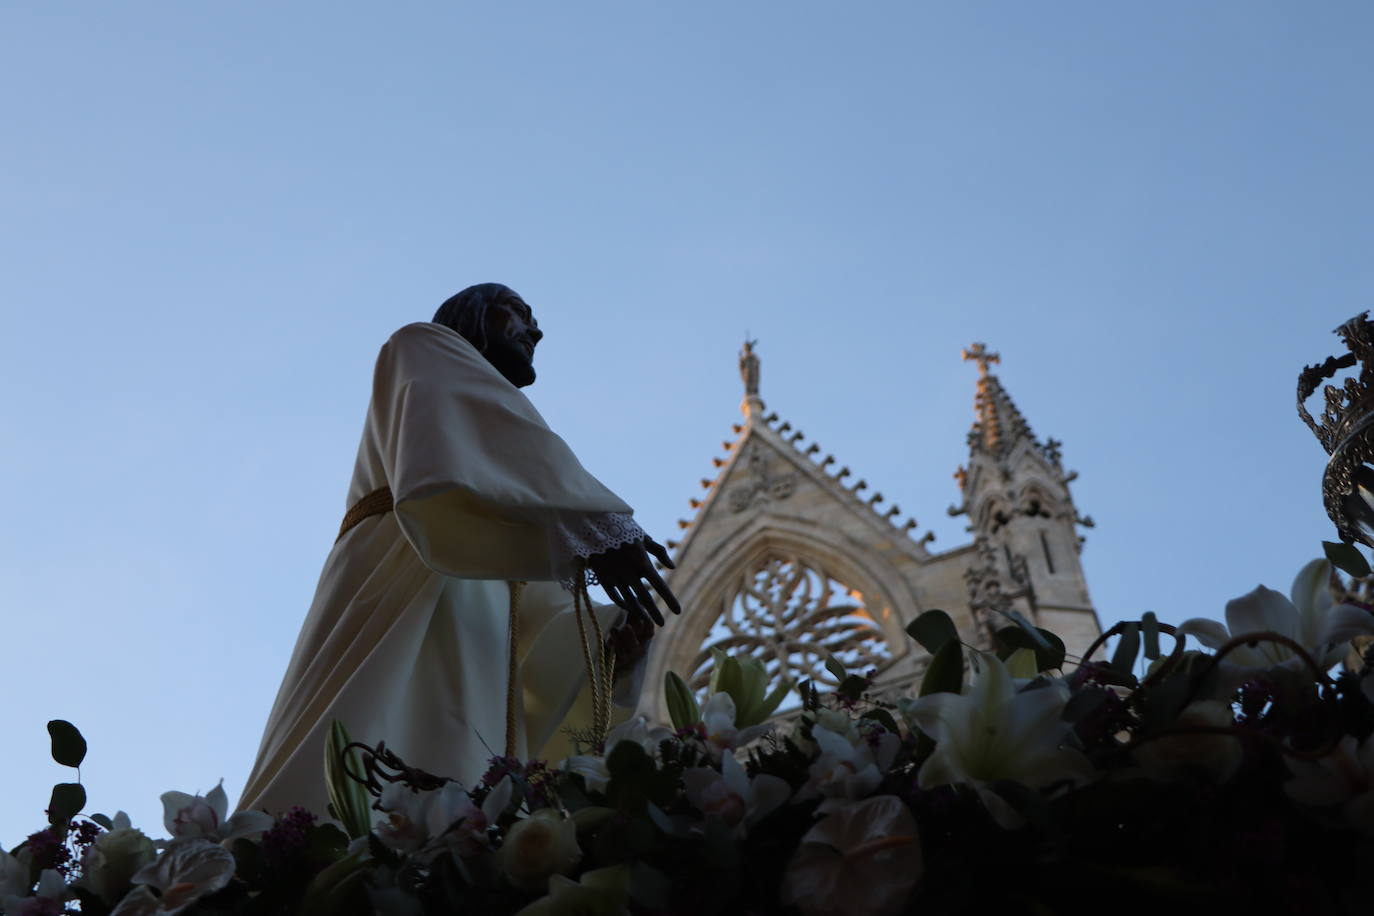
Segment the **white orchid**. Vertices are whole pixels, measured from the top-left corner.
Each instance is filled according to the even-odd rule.
[[[1368,738],[1359,746],[1353,736],[1346,735],[1330,753],[1313,761],[1290,757],[1288,765],[1293,777],[1284,787],[1289,797],[1300,803],[1316,807],[1340,806],[1346,821],[1366,834],[1374,834],[1374,738]]]
[[[64,902],[70,897],[70,892],[60,873],[53,869],[42,869],[37,887],[33,895],[27,895],[28,887],[27,869],[25,869],[25,876],[18,892],[10,893],[7,889],[0,897],[0,912],[14,916],[55,916],[64,912]],[[7,880],[5,887],[10,887]],[[13,857],[7,857],[14,861]]]
[[[822,814],[834,810],[848,802],[865,798],[877,788],[899,749],[900,738],[878,728],[868,733],[853,726],[851,721],[843,734],[817,724],[812,729],[812,740],[820,750],[820,755],[811,763],[808,782],[799,792],[799,798],[804,799],[820,795],[824,799],[818,809]]]
[[[763,724],[741,728],[736,728],[736,704],[728,693],[720,692],[711,695],[702,711],[702,722],[705,728],[706,748],[714,760],[719,760],[728,753],[753,741],[767,733],[771,726]]]
[[[374,824],[373,831],[384,845],[397,852],[407,854],[418,850],[428,841],[427,808],[431,792],[420,793],[398,782],[388,784],[382,791],[377,803],[383,814]]]
[[[900,911],[923,872],[922,852],[915,821],[908,807],[896,796],[884,795],[847,805],[828,814],[805,834],[784,875],[781,888],[782,902],[796,906],[804,916],[847,916],[858,912],[872,916],[892,916]]]
[[[233,855],[216,842],[204,837],[186,837],[173,840],[155,862],[146,865],[133,876],[133,880],[139,887],[123,899],[110,916],[151,916],[155,914],[170,916],[181,912],[198,900],[225,888],[234,876],[236,864]]]
[[[784,803],[791,795],[791,788],[785,780],[769,774],[758,774],[751,779],[732,753],[723,756],[720,772],[710,767],[687,768],[682,772],[687,800],[709,818],[717,818],[741,832],[755,823]]]
[[[673,731],[663,727],[650,727],[645,716],[640,715],[631,718],[617,726],[608,733],[603,743],[604,755],[576,755],[563,760],[559,768],[582,776],[587,788],[592,791],[603,792],[609,783],[610,775],[605,759],[621,742],[628,741],[638,744],[652,757],[656,757],[661,743],[673,737]]]
[[[174,791],[165,792],[160,796],[164,807],[164,826],[172,838],[191,838],[200,837],[218,842],[229,839],[254,835],[271,828],[275,819],[265,812],[245,810],[228,817],[228,801],[221,782],[203,796]]]
[[[918,772],[918,784],[923,788],[959,783],[973,787],[1000,826],[1010,828],[1019,826],[1023,819],[989,786],[998,780],[1011,780],[1036,789],[1060,782],[1076,783],[1088,779],[1093,772],[1091,764],[1080,752],[1063,745],[1072,727],[1060,717],[1069,692],[1059,683],[1017,692],[1005,665],[992,654],[976,653],[978,671],[963,693],[937,693],[899,703],[906,718],[934,740],[937,747]]]
[[[1288,597],[1261,584],[1247,594],[1227,602],[1225,609],[1226,624],[1206,618],[1191,618],[1177,628],[1180,635],[1191,635],[1203,645],[1214,650],[1244,634],[1272,632],[1293,640],[1305,650],[1323,671],[1335,664],[1343,653],[1342,642],[1332,632],[1334,602],[1329,587],[1331,564],[1318,558],[1306,564],[1295,577]],[[1305,671],[1308,666],[1290,646],[1270,641],[1258,641],[1254,646],[1242,645],[1229,652],[1219,665],[1223,673],[1222,689],[1227,695],[1253,674],[1273,668]]]
[[[508,774],[488,792],[480,807],[473,803],[467,791],[458,782],[449,782],[429,797],[425,812],[425,819],[429,835],[438,839],[447,847],[460,856],[466,857],[478,854],[488,848],[487,828],[496,822],[509,804],[515,792],[512,778]]]

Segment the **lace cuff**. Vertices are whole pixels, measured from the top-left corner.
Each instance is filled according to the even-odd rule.
[[[572,568],[577,559],[585,560],[591,556],[641,541],[647,535],[630,515],[619,513],[570,513],[561,517],[553,532],[553,546],[561,567]],[[564,588],[571,590],[574,584],[571,575],[559,580]],[[587,585],[597,584],[596,576],[588,570]]]

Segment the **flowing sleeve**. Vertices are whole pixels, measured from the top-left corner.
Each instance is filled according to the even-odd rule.
[[[503,377],[461,336],[442,325],[421,323],[401,328],[382,349],[376,368],[369,429],[394,500],[396,518],[403,533],[427,565],[443,574],[474,579],[557,580],[570,576],[573,557],[567,549],[566,531],[586,531],[588,518],[627,517],[633,510],[583,468],[567,444],[549,428],[529,400]]]

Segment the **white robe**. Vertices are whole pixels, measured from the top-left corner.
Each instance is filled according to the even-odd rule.
[[[367,518],[339,539],[329,554],[238,807],[280,812],[295,804],[324,816],[327,799],[322,754],[331,720],[340,719],[357,742],[384,742],[408,764],[473,785],[491,756],[504,753],[508,672],[509,580],[528,581],[519,607],[518,755],[541,748],[567,713],[586,677],[569,593],[556,583],[573,571],[567,532],[587,532],[609,513],[629,513],[631,508],[583,469],[567,445],[549,429],[531,403],[457,333],[441,325],[420,322],[401,329],[382,348],[347,505],[384,486],[391,487],[396,510]],[[598,617],[608,624],[619,611],[601,606]]]

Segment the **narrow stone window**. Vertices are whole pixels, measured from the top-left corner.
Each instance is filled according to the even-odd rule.
[[[1039,536],[1048,572],[1052,574],[1056,573],[1047,537],[1043,530],[1039,532]]]

